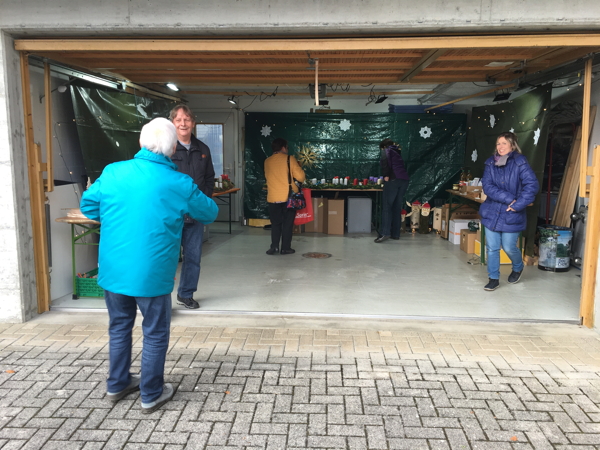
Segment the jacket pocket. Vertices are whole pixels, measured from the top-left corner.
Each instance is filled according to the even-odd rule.
[[[510,225],[525,225],[526,223],[526,212],[527,211],[524,210],[517,212],[510,211],[507,211],[505,217],[505,224]]]

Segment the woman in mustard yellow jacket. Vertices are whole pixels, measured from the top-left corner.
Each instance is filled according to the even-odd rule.
[[[289,192],[288,172],[292,174],[292,189],[298,193],[298,188],[293,181],[295,179],[302,183],[305,179],[304,172],[294,157],[288,155],[288,143],[285,139],[277,138],[271,143],[273,154],[265,160],[264,169],[267,185],[267,201],[269,205],[269,210],[271,225],[271,247],[265,252],[269,255],[273,255],[279,252],[282,255],[295,253],[291,246],[294,219],[296,210],[286,208]],[[289,171],[288,170],[288,156],[289,156]]]

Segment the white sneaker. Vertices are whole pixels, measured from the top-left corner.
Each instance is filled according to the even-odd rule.
[[[144,414],[148,414],[152,413],[158,409],[174,397],[175,390],[170,383],[165,383],[163,387],[163,392],[155,401],[148,403],[141,402],[141,412]]]

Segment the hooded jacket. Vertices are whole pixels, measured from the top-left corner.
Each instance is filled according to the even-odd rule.
[[[103,289],[120,294],[138,297],[153,297],[170,294],[173,290],[185,213],[204,223],[213,223],[219,210],[215,202],[200,191],[190,177],[177,171],[177,166],[167,157],[142,148],[132,160],[118,162],[106,166],[101,175],[82,196],[81,211],[86,217],[101,222],[101,235],[99,249],[99,268],[98,283]]]
[[[482,224],[488,229],[499,232],[519,232],[526,229],[526,206],[533,202],[539,189],[539,183],[525,156],[513,150],[509,155],[505,166],[496,166],[494,156],[490,157],[485,163],[484,174],[482,179],[483,191],[488,196],[478,211],[481,216]],[[515,211],[505,211],[514,200],[512,207]]]

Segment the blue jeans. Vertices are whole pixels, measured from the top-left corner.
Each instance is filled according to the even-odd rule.
[[[200,222],[196,221],[193,223],[185,223],[183,229],[182,237],[183,259],[178,290],[178,295],[183,298],[192,298],[197,289],[200,273],[200,269],[204,228],[204,224]]]
[[[395,179],[384,183],[383,191],[382,218],[382,223],[380,233],[383,236],[389,236],[396,238],[400,238],[401,220],[401,213],[403,206],[405,193],[409,184],[409,180]]]
[[[132,348],[132,331],[136,316],[136,309],[139,308],[143,316],[142,326],[143,340],[140,389],[142,402],[147,403],[153,402],[162,394],[164,382],[164,365],[169,342],[172,304],[170,294],[154,297],[134,297],[105,291],[105,299],[109,315],[109,374],[107,382],[107,391],[113,393],[121,392],[128,386],[131,380],[130,372]]]
[[[517,245],[520,232],[497,232],[485,228],[485,242],[487,250],[487,266],[489,279],[500,279],[500,247],[504,250],[512,262],[512,270],[516,272],[522,271],[524,267],[521,251]]]

